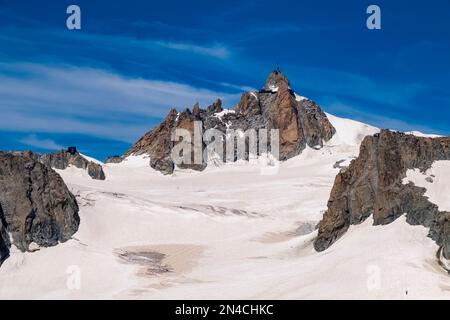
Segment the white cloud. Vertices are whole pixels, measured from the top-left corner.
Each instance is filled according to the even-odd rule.
[[[219,85],[226,87],[227,87],[238,90],[243,92],[252,91],[257,91],[257,89],[252,87],[247,86],[243,86],[232,84],[225,82],[220,82]]]
[[[0,64],[0,126],[2,130],[30,132],[80,133],[99,137],[131,142],[150,129],[150,119],[163,118],[171,107],[180,109],[193,106],[197,101],[204,107],[210,104],[218,98],[223,99],[225,105],[237,102],[240,94],[217,92],[180,83],[136,78],[127,78],[104,70],[66,66],[53,67],[27,63]]]
[[[62,149],[62,146],[59,145],[54,141],[50,139],[42,139],[38,138],[35,134],[32,134],[18,141],[28,146],[40,148],[50,150]]]
[[[195,44],[188,43],[172,42],[161,41],[156,43],[163,47],[177,50],[190,52],[198,54],[210,56],[222,59],[226,59],[230,56],[230,52],[227,47],[222,45],[216,44],[209,46],[203,46]]]
[[[107,48],[118,50],[124,47],[128,50],[133,50],[134,48],[139,52],[145,52],[145,54],[150,54],[155,51],[158,51],[158,48],[167,49],[166,52],[171,50],[180,51],[184,53],[191,53],[195,55],[207,56],[218,59],[226,59],[230,57],[232,48],[222,43],[218,42],[201,44],[187,40],[185,41],[165,41],[153,38],[138,38],[130,36],[116,35],[113,36],[104,34],[86,33],[80,33],[75,36],[80,40]],[[66,33],[62,34],[59,32],[52,32],[51,35],[58,37],[66,38]]]

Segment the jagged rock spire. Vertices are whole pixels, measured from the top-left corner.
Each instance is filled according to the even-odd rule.
[[[203,131],[213,128],[225,134],[228,129],[248,130],[273,129],[279,130],[279,160],[286,160],[301,153],[306,146],[314,147],[321,146],[333,136],[335,130],[320,107],[310,100],[297,100],[286,76],[277,67],[268,77],[265,85],[261,91],[250,91],[243,94],[239,103],[234,110],[228,110],[222,113],[222,103],[219,99],[204,110],[196,103],[192,109],[192,113],[189,109],[179,113],[173,110],[167,118],[158,126],[147,133],[132,146],[124,156],[146,154],[150,155],[151,160],[150,165],[154,168],[166,174],[172,174],[175,165],[170,158],[171,150],[174,144],[171,140],[171,132],[177,128],[184,129],[194,132],[194,121],[201,121]],[[205,167],[206,163],[184,165],[179,167],[202,171]]]
[[[263,88],[265,90],[272,90],[281,86],[281,85],[285,85],[286,87],[290,87],[290,85],[289,81],[285,75],[280,71],[279,67],[277,67],[277,69],[271,72],[269,75]]]
[[[193,105],[192,114],[196,117],[200,117],[200,115],[201,111],[200,106],[198,102],[196,103],[195,103],[194,107]]]

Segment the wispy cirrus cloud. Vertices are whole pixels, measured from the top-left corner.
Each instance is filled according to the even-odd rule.
[[[274,66],[273,62],[261,63],[240,55],[241,52],[234,47],[221,43],[181,41],[177,40],[165,41],[149,38],[138,38],[134,36],[101,34],[97,33],[70,33],[70,44],[66,43],[68,38],[67,33],[55,30],[8,30],[0,30],[0,38],[5,44],[5,51],[9,47],[29,45],[29,51],[36,46],[34,38],[51,39],[46,41],[44,46],[64,51],[59,54],[69,54],[75,44],[83,48],[82,54],[87,55],[79,64],[93,64],[103,68],[104,61],[95,60],[100,52],[102,56],[116,55],[116,59],[126,64],[125,71],[142,74],[142,72],[162,74],[166,73],[176,74],[187,81],[201,70],[218,85],[232,89],[239,89],[235,85],[223,82],[218,78],[218,69],[226,65],[226,72],[235,74],[234,78],[241,80],[243,74],[260,74],[263,78]],[[406,106],[419,94],[426,92],[429,88],[424,84],[413,80],[400,82],[392,80],[376,79],[369,76],[348,71],[315,66],[307,66],[300,64],[285,63],[280,67],[288,72],[291,82],[301,90],[303,89],[373,101],[398,107]],[[256,33],[279,32],[283,30],[298,31],[308,27],[285,24],[272,27],[253,27]],[[75,59],[72,63],[77,64],[76,57],[69,56],[65,59]],[[246,91],[250,86],[241,86]],[[228,82],[234,81],[228,77]],[[115,65],[121,69],[122,65]],[[91,48],[96,53],[90,52]]]
[[[0,126],[3,130],[28,132],[77,133],[128,142],[132,142],[164,117],[171,107],[183,108],[190,107],[198,101],[203,107],[211,104],[216,98],[222,98],[225,104],[233,104],[239,99],[239,94],[219,92],[175,82],[137,78],[128,78],[106,70],[76,67],[67,65],[49,66],[27,63],[0,64],[0,115]],[[37,137],[31,136],[25,142],[31,145],[39,143]],[[55,147],[50,142],[46,141],[48,147]]]
[[[226,59],[230,57],[230,51],[225,45],[215,44],[208,46],[189,43],[174,42],[162,41],[156,41],[156,45],[157,44],[163,47],[177,50],[191,52],[197,54],[205,55],[214,57],[222,59]]]
[[[228,59],[232,54],[235,49],[224,43],[217,41],[195,41],[190,38],[174,40],[163,40],[159,37],[139,37],[127,34],[116,34],[112,35],[103,33],[84,32],[71,34],[69,38],[67,32],[56,29],[48,29],[44,27],[40,29],[19,28],[8,26],[0,30],[0,39],[6,44],[10,43],[16,45],[20,44],[25,45],[34,43],[36,38],[41,39],[40,44],[45,44],[47,48],[54,48],[60,50],[67,46],[71,46],[74,42],[92,46],[84,49],[86,50],[93,49],[102,51],[112,49],[117,53],[124,51],[134,54],[137,52],[144,54],[161,54],[161,52],[184,53],[188,53],[193,55],[206,56],[215,59]]]
[[[19,140],[19,142],[31,147],[40,148],[40,149],[53,150],[61,149],[63,147],[51,139],[45,138],[40,138],[35,134],[31,134]]]

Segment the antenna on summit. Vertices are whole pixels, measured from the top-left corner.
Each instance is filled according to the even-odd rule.
[[[281,71],[278,63],[276,66],[276,71],[277,73],[281,73]]]

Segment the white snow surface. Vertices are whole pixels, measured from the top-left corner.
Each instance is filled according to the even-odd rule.
[[[315,226],[322,216],[338,169],[332,165],[341,159],[346,163],[358,154],[359,144],[365,134],[373,134],[377,129],[357,122],[328,115],[338,134],[320,150],[308,148],[299,156],[278,164],[278,171],[264,174],[257,162],[250,164],[239,163],[208,167],[205,171],[176,170],[172,176],[165,176],[149,167],[149,157],[132,155],[119,164],[105,164],[106,181],[94,180],[75,168],[58,171],[77,198],[80,206],[81,225],[73,239],[55,247],[44,248],[32,253],[21,253],[15,249],[0,269],[0,299],[41,299],[249,299],[383,299],[450,298],[450,283],[448,275],[439,266],[435,257],[437,246],[427,235],[427,228],[407,224],[403,216],[387,226],[373,226],[371,217],[360,225],[354,226],[330,248],[318,254],[311,245],[316,235]],[[127,261],[119,258],[119,253],[134,252],[161,253],[165,255],[161,263],[170,272],[154,273],[150,258]],[[433,167],[443,178],[449,174],[448,163],[445,168]],[[436,187],[442,182],[436,178]]]
[[[326,115],[330,122],[336,130],[336,133],[330,141],[330,144],[337,145],[342,145],[359,146],[365,136],[374,134],[379,132],[380,129],[354,120],[337,117],[326,112]]]
[[[96,159],[85,155],[80,153],[80,155],[88,161],[93,162],[100,165],[103,165],[104,163]]]
[[[450,161],[437,161],[433,163],[432,167],[423,173],[418,169],[408,170],[406,179],[405,177],[403,183],[413,182],[417,186],[426,188],[425,196],[427,196],[431,202],[437,205],[440,211],[450,211],[450,185],[449,181],[450,173]]]
[[[280,88],[273,85],[270,85],[269,88],[272,93],[274,93],[278,92],[279,89]]]
[[[297,94],[296,92],[295,95],[296,101],[300,101],[307,100],[309,99],[305,97]]]
[[[258,95],[257,97],[256,93],[251,91],[250,93],[254,98],[258,100]]]
[[[214,114],[214,116],[220,119],[221,121],[222,119],[222,117],[227,114],[231,113],[235,113],[235,110],[229,109],[223,109],[222,111]]]
[[[418,137],[426,137],[433,138],[442,137],[441,135],[431,134],[421,133],[423,132],[417,131],[408,131],[410,132],[405,132],[406,134],[410,134],[414,135]]]

